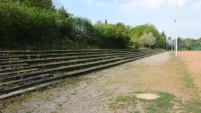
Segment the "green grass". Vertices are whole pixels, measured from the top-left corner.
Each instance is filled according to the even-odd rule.
[[[19,61],[19,59],[10,59],[9,62],[15,62]]]
[[[184,76],[183,80],[185,81],[187,89],[188,88],[195,88],[195,86],[193,82],[193,80],[190,76],[189,72],[186,70],[183,71]]]
[[[0,89],[3,87],[2,82],[0,82]]]
[[[131,105],[133,106],[137,104],[137,97],[135,96],[118,96],[115,101],[115,102],[110,104],[110,107],[115,108],[125,108]]]
[[[190,101],[186,102],[185,106],[184,107],[184,108],[186,112],[187,113],[201,113],[201,103],[200,99],[193,99]]]
[[[160,98],[153,100],[149,100],[141,99],[136,97],[137,94],[140,94],[140,92],[135,92],[130,95],[128,96],[120,96],[116,97],[115,102],[111,103],[110,106],[111,108],[118,109],[128,109],[126,108],[131,107],[135,108],[139,102],[140,104],[147,113],[166,113],[170,112],[170,109],[171,111],[174,105],[172,102],[174,101],[175,97],[175,96],[168,93],[162,92],[154,92],[152,93],[156,94],[160,96]],[[131,111],[134,112],[140,112],[138,111]]]
[[[189,88],[187,89],[193,92],[193,96],[192,94],[191,99],[185,102],[184,103],[180,102],[180,105],[182,109],[181,110],[185,113],[201,113],[201,101],[199,93],[200,93],[193,82],[193,80],[189,72],[186,67],[186,65],[182,62],[181,61],[181,65],[183,68],[183,80],[185,83],[186,88]]]
[[[170,109],[171,110],[173,108],[174,104],[172,102],[175,97],[174,95],[168,93],[160,92],[159,91],[160,98],[157,99],[149,102],[149,106],[145,109],[150,113],[158,113],[156,112],[161,113],[166,113],[166,112],[168,113]]]
[[[184,103],[183,108],[183,110],[184,108],[186,113],[191,113],[189,112],[194,113],[201,113],[201,101],[198,89],[196,88],[194,82],[193,84],[193,80],[190,75],[188,71],[187,72],[187,68],[186,70],[185,68],[183,72],[184,76],[183,80],[185,81],[186,87],[193,91],[193,93],[194,93],[192,98],[190,98],[192,99]]]

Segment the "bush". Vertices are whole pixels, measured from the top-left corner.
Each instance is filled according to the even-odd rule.
[[[1,48],[13,49],[22,48],[25,46],[30,45],[28,46],[34,45],[34,43],[53,43],[58,34],[58,29],[55,20],[54,12],[45,10],[40,10],[36,8],[31,8],[24,5],[21,5],[17,3],[5,2],[7,3],[1,3],[0,6],[0,18],[1,20],[0,25],[1,23],[0,29],[1,33],[0,34],[0,44]]]
[[[99,46],[103,48],[115,48],[122,49],[127,48],[130,40],[130,38],[124,31],[125,28],[121,26],[118,26],[118,24],[115,25],[111,24],[105,25],[99,22],[95,25],[97,30],[96,29],[96,34],[97,34],[100,40],[99,41]]]
[[[137,26],[132,29],[130,33],[131,40],[131,44],[136,44],[141,46],[142,47],[143,47],[143,43],[140,41],[143,41],[139,38],[142,37],[145,33],[148,34],[150,33],[153,34],[153,37],[155,37],[155,41],[156,43],[150,47],[156,48],[164,48],[165,42],[165,38],[162,33],[161,35],[154,25],[148,24],[146,24],[144,25]],[[136,45],[131,45],[134,46]],[[149,47],[151,46],[147,46]]]

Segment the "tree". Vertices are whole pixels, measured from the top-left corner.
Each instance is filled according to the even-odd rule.
[[[183,43],[183,39],[180,37],[177,38],[177,45],[178,45],[178,48],[177,48],[178,50],[182,50],[182,48],[184,48],[184,43]],[[176,40],[174,39],[174,45],[176,43]],[[176,49],[176,48],[175,48]]]
[[[164,31],[163,30],[161,34],[162,37],[165,41],[164,47],[166,51],[167,49],[167,38]]]
[[[154,48],[164,48],[165,44],[165,38],[162,33],[161,35],[154,25],[148,24],[144,24],[146,25],[135,26],[137,27],[132,28],[129,34],[129,35],[131,38],[131,44],[134,44],[131,46],[136,46],[137,44],[137,47],[140,43],[140,37],[144,35],[145,31],[147,33],[150,33],[151,32],[156,39],[156,43],[153,45],[151,46]]]
[[[63,5],[62,7],[58,9],[57,13],[57,17],[60,19],[64,19],[63,20],[65,19],[73,16],[73,14],[68,13],[67,10],[66,11]]]
[[[105,21],[105,25],[109,24],[108,23],[106,18]]]
[[[38,10],[38,8],[32,7],[28,7],[22,4],[20,4],[16,2],[5,2],[0,4],[0,16],[1,20],[0,31],[0,46],[7,48],[22,48],[28,46],[29,46],[40,43],[44,45],[46,45],[44,44],[50,45],[50,43],[55,42],[56,38],[58,35],[57,26],[55,20],[54,12],[49,10]]]
[[[198,40],[199,45],[201,46],[201,36]]]
[[[63,40],[67,40],[63,38],[72,38],[73,36],[73,21],[72,14],[68,13],[64,8],[63,6],[57,10],[56,13],[56,21],[59,28],[59,32],[60,38]]]
[[[109,24],[105,25],[103,22],[99,21],[94,25],[95,27],[95,32],[98,39],[99,39],[99,43],[100,47],[105,48],[120,48],[118,49],[126,48],[128,46],[130,39],[128,31],[130,29],[128,29],[129,27],[120,22],[116,24]]]
[[[173,49],[172,37],[168,37],[168,49],[169,47],[172,51]]]
[[[187,50],[191,50],[191,47],[193,43],[193,40],[189,38],[187,38],[183,40],[183,47],[184,45],[183,49],[184,48]]]
[[[147,46],[150,47],[156,43],[156,39],[151,32],[147,34],[146,31],[143,36],[141,36],[140,40],[141,38],[141,43],[143,46]]]
[[[35,7],[45,9],[49,9],[54,10],[54,9],[53,5],[52,0],[3,0],[1,1],[8,2],[17,2],[21,4],[25,4],[27,6],[31,7]]]

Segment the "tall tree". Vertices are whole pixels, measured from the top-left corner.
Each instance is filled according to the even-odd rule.
[[[58,24],[60,34],[59,34],[61,39],[64,40],[68,40],[65,38],[73,38],[73,21],[72,14],[68,13],[64,8],[63,6],[56,11],[56,16],[57,26]]]
[[[67,9],[66,11],[63,5],[62,7],[58,9],[57,13],[57,17],[60,19],[65,19],[69,17],[72,17],[73,15],[67,12]]]
[[[198,40],[199,45],[201,46],[201,36]]]
[[[52,0],[2,0],[2,1],[7,2],[11,1],[9,2],[17,2],[21,4],[24,4],[30,7],[35,7],[45,9],[49,9],[53,10],[54,9],[53,5]]]
[[[169,47],[172,51],[173,49],[172,37],[168,37],[168,49]]]
[[[143,36],[141,36],[141,44],[144,46],[149,46],[150,47],[156,43],[156,39],[151,32],[149,33],[148,34],[146,33],[145,32]]]
[[[46,9],[53,9],[53,7],[52,0],[21,0],[24,1],[25,4],[32,7],[36,7]]]
[[[164,31],[163,30],[161,34],[162,37],[165,41],[164,47],[166,51],[167,49],[167,38]]]
[[[151,32],[156,39],[156,43],[151,47],[158,48],[164,48],[165,44],[165,40],[164,36],[161,36],[163,35],[159,33],[159,32],[154,25],[148,24],[143,25],[137,26],[132,29],[131,30],[130,34],[131,40],[131,44],[135,44],[132,46],[138,45],[140,41],[140,37],[144,35],[144,33],[149,33]]]
[[[187,38],[183,40],[182,45],[183,43],[183,48],[185,48],[187,50],[191,50],[191,46],[193,45],[193,40],[189,38]]]

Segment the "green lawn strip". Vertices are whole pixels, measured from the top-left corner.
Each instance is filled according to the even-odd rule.
[[[172,111],[173,105],[174,107],[173,101],[175,97],[174,95],[167,93],[163,92],[159,92],[160,98],[156,99],[157,100],[153,100],[149,102],[148,103],[149,106],[145,109],[149,112],[147,113],[169,113],[170,111],[171,109]]]
[[[187,101],[184,106],[185,112],[188,113],[201,113],[201,102],[199,98],[199,100],[195,99],[190,100],[192,101]]]
[[[115,102],[111,103],[110,106],[111,108],[118,109],[127,109],[127,107],[132,106],[134,109],[138,103],[140,103],[147,113],[166,113],[170,112],[170,109],[171,111],[174,105],[173,103],[175,100],[175,96],[171,94],[163,92],[154,92],[152,93],[156,94],[160,96],[158,99],[152,100],[148,100],[137,98],[136,95],[139,94],[144,93],[142,92],[134,92],[132,93],[127,96],[120,96],[116,97]],[[134,112],[140,112],[138,111],[131,111]]]
[[[192,99],[184,103],[184,108],[186,112],[187,113],[191,113],[189,112],[196,113],[201,113],[201,101],[198,89],[196,88],[194,82],[193,84],[193,80],[190,75],[188,71],[186,70],[184,70],[184,76],[183,80],[185,81],[186,85],[187,88],[193,91],[194,95],[193,93],[193,97],[190,98]]]
[[[186,70],[183,71],[184,76],[183,80],[185,81],[187,89],[188,88],[196,89],[195,84],[194,85],[193,80],[190,75],[188,71]]]
[[[192,94],[191,99],[183,103],[180,104],[182,104],[182,108],[184,112],[185,113],[201,113],[201,99],[199,93],[200,93],[193,82],[193,79],[190,74],[186,66],[183,62],[184,61],[180,62],[180,63],[183,68],[183,80],[185,83],[185,87],[186,85],[187,90],[189,90],[193,92],[193,96]]]

